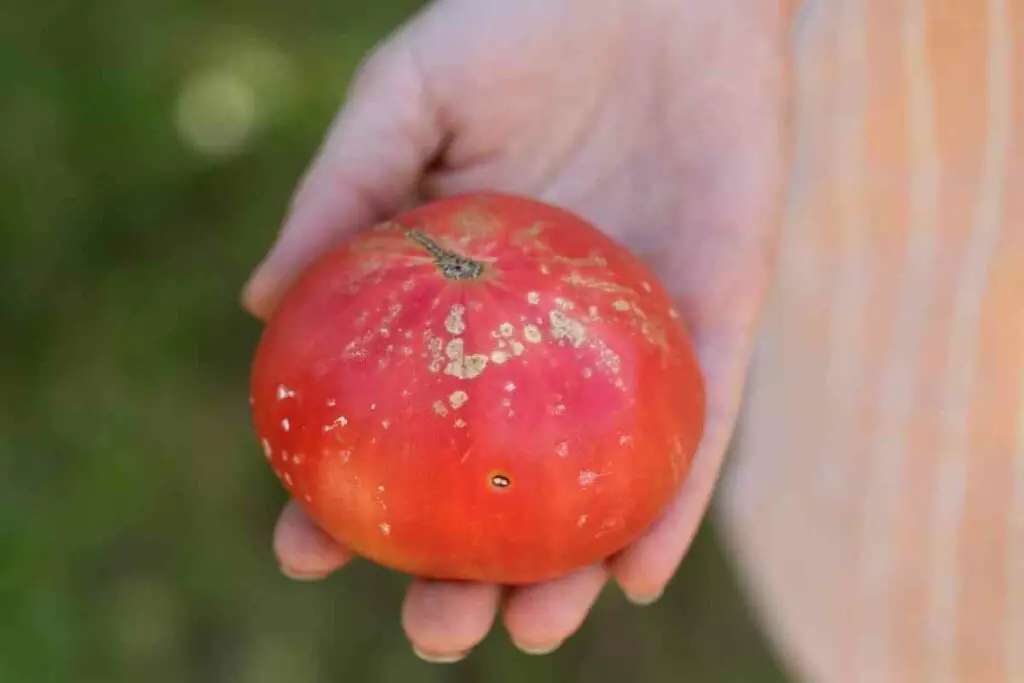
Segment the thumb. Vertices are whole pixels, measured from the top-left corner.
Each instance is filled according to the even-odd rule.
[[[355,233],[395,213],[416,188],[425,165],[436,153],[443,139],[433,111],[428,104],[421,75],[407,47],[407,40],[401,33],[374,51],[357,72],[344,104],[293,199],[292,204],[274,245],[249,279],[242,294],[242,305],[256,317],[265,319],[293,280],[320,254]]]

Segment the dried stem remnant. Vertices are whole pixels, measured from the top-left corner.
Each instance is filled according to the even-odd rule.
[[[484,266],[479,262],[443,249],[434,241],[419,231],[407,230],[405,236],[424,247],[435,258],[435,264],[446,278],[452,280],[469,280],[479,278],[483,272]]]

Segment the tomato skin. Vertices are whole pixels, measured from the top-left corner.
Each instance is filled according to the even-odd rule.
[[[330,535],[358,555],[403,572],[428,578],[522,584],[556,577],[609,557],[642,534],[678,491],[703,433],[704,387],[692,347],[663,287],[637,256],[574,214],[534,200],[495,193],[477,193],[440,200],[406,212],[322,256],[286,294],[266,326],[254,359],[251,382],[253,425],[270,464],[288,491]]]

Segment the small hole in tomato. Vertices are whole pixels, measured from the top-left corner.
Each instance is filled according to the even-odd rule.
[[[495,488],[503,489],[509,487],[511,483],[510,478],[504,474],[499,473],[491,476],[490,483]]]

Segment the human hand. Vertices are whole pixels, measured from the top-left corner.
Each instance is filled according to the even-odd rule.
[[[403,625],[418,654],[438,662],[459,660],[485,637],[500,607],[511,638],[523,650],[537,653],[554,650],[579,627],[610,574],[634,602],[649,603],[660,595],[685,553],[707,507],[735,421],[756,323],[771,277],[778,238],[778,208],[785,154],[787,89],[784,10],[761,0],[732,0],[718,3],[676,0],[438,0],[383,43],[364,64],[335,123],[297,193],[278,240],[244,289],[245,307],[265,319],[293,279],[323,250],[421,200],[479,189],[530,195],[573,210],[631,247],[653,267],[675,299],[696,349],[706,381],[707,417],[703,442],[675,502],[642,538],[603,565],[587,567],[560,579],[507,591],[495,585],[413,580],[403,606]],[[275,531],[275,549],[284,571],[295,577],[321,578],[344,564],[351,554],[328,538],[293,501],[286,506]]]

